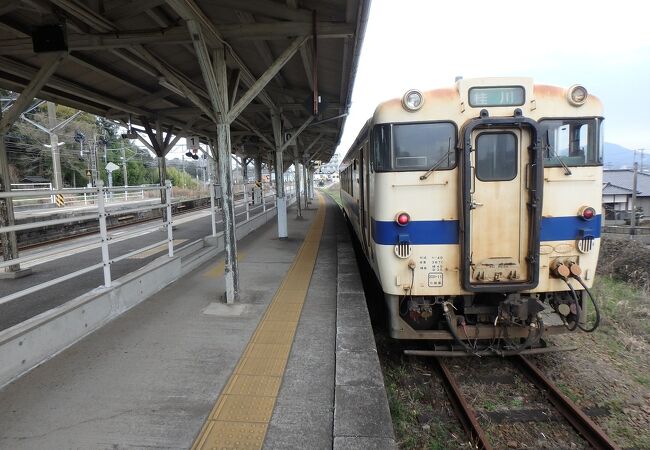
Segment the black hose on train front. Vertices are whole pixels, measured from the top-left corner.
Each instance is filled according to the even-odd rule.
[[[591,328],[585,328],[578,323],[578,327],[585,332],[591,332],[595,331],[598,327],[600,322],[601,315],[599,307],[595,299],[589,289],[579,275],[574,274],[570,275],[579,282],[587,293],[593,305],[596,316],[594,324]]]
[[[573,297],[574,303],[576,306],[576,315],[575,313],[576,319],[571,326],[569,325],[564,317],[562,318],[564,322],[566,328],[570,331],[574,331],[579,325],[579,319],[581,311],[580,304],[575,289],[571,285],[566,277],[560,275],[560,278],[566,283],[570,290],[571,296]]]
[[[535,334],[535,327],[532,323],[529,327],[529,333],[524,342],[518,345],[511,348],[512,351],[519,352],[531,346],[542,338],[544,330],[544,324],[542,319],[538,316],[536,320],[537,327],[539,331]]]
[[[453,310],[453,305],[449,302],[444,302],[443,305],[443,309],[444,315],[450,331],[455,341],[462,346],[465,351],[469,353],[474,353],[474,349],[470,346],[466,344],[458,334],[457,331],[457,325],[456,316]]]

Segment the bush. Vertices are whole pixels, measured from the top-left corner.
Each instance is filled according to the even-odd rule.
[[[607,275],[617,280],[632,284],[640,289],[646,290],[650,288],[650,249],[642,243],[632,240],[605,238],[604,236],[601,240],[598,271],[599,275]]]

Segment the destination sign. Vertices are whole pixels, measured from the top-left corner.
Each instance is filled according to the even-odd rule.
[[[519,106],[524,104],[525,95],[524,88],[520,86],[505,86],[503,87],[480,87],[470,88],[469,93],[469,104],[473,107],[480,107],[484,106],[488,107],[501,106]]]

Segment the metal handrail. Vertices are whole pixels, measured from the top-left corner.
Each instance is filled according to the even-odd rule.
[[[109,233],[108,238],[108,245],[114,244],[139,235],[146,234],[145,232],[156,230],[162,228],[159,221],[157,224],[141,226],[136,229],[132,231],[127,231],[123,233],[123,234],[116,238],[112,237]]]
[[[70,218],[49,220],[27,224],[15,225],[0,228],[0,233],[25,230],[86,220],[98,220],[99,224],[100,245],[102,256],[101,262],[52,280],[28,288],[0,298],[0,304],[6,303],[35,292],[79,276],[99,268],[103,268],[104,281],[103,285],[106,289],[111,286],[111,263],[129,257],[124,255],[117,258],[110,259],[109,248],[111,238],[108,233],[106,218],[110,213],[106,208],[105,202],[109,189],[104,187],[100,184],[97,188],[74,190],[83,193],[92,193],[97,195],[97,213]],[[164,205],[153,205],[145,209],[150,210],[165,207],[167,211],[165,224],[167,228],[168,256],[172,258],[174,253],[173,244],[172,226],[173,222],[171,198],[171,185],[169,181],[164,188],[166,192],[166,201]],[[58,252],[58,250],[52,250],[3,262],[0,268],[14,265],[24,261],[38,259]],[[9,192],[4,194],[1,198],[21,197],[21,192]],[[136,190],[158,190],[162,187],[140,187]],[[130,256],[146,250],[139,249],[135,252],[130,252]],[[47,191],[48,195],[60,191]],[[85,242],[81,247],[89,244]],[[123,239],[119,239],[112,242],[117,242]],[[148,245],[145,249],[152,248]],[[136,208],[137,211],[144,208]]]
[[[107,216],[112,216],[117,213],[124,214],[128,214],[140,212],[166,208],[166,204],[157,204],[138,208],[126,209],[124,210],[116,208],[112,209],[107,208],[106,213]]]
[[[52,190],[45,190],[41,189],[37,190],[13,190],[9,192],[0,192],[0,198],[36,197],[47,197],[58,194],[96,194],[100,191],[99,187],[94,187],[90,188],[79,188]],[[163,186],[125,186],[120,187],[104,187],[100,189],[106,192],[142,191],[159,191],[167,188]]]
[[[104,263],[99,263],[85,268],[49,281],[31,287],[14,293],[4,297],[0,298],[0,305],[17,299],[24,296],[44,289],[92,271],[102,267]]]
[[[163,186],[152,186],[147,186],[118,186],[108,187],[104,188],[105,191],[110,192],[138,191],[153,191],[157,190],[160,191],[166,188]]]
[[[5,192],[0,192],[0,198],[37,197],[44,196],[42,197],[47,197],[58,194],[96,194],[100,190],[97,188],[78,188],[80,189],[62,190],[40,190],[22,191],[24,190]]]
[[[43,251],[22,257],[0,262],[0,269],[22,263],[36,260],[60,253],[61,249],[57,248],[55,249]],[[96,244],[101,242],[101,239],[97,238],[78,244],[66,247],[65,250],[66,251],[74,250]]]
[[[44,227],[69,223],[77,222],[85,220],[90,220],[97,219],[99,216],[98,212],[94,214],[89,214],[81,216],[74,217],[61,219],[55,219],[44,221],[38,222],[34,222],[23,224],[1,227],[0,228],[0,233],[5,233],[17,231],[20,231]]]
[[[166,203],[162,205],[152,205],[149,209],[166,208],[166,220],[164,225],[167,229],[167,239],[145,247],[111,259],[109,253],[109,245],[127,239],[133,234],[142,233],[143,227],[132,233],[127,233],[115,239],[110,238],[106,225],[106,218],[109,213],[105,207],[105,196],[107,189],[101,186],[91,190],[102,195],[98,195],[97,213],[68,219],[53,220],[9,227],[0,228],[0,232],[14,231],[72,222],[89,219],[99,219],[100,239],[70,247],[69,250],[99,243],[102,251],[102,262],[93,265],[0,298],[0,305],[39,291],[103,267],[104,275],[104,288],[110,287],[112,282],[111,275],[111,265],[114,263],[159,246],[167,242],[168,246],[168,257],[174,257],[173,238],[173,223],[171,196],[171,183],[166,184]],[[60,252],[59,248],[23,257],[14,259],[0,263],[0,268],[11,266],[22,262],[40,259]],[[237,215],[247,214],[247,219],[244,224],[261,216],[269,210],[277,208],[277,204],[267,209],[265,198],[269,196],[262,195],[262,201],[263,212],[250,217],[249,203],[246,197],[246,211]],[[223,231],[217,234],[215,224],[215,212],[219,207],[215,202],[214,189],[210,189],[211,195],[211,213],[213,225],[213,236],[223,235]],[[287,191],[286,196],[291,199],[295,195]],[[83,193],[88,193],[89,189],[77,190]],[[157,228],[161,225],[153,225],[152,229]],[[14,191],[6,194],[16,194]]]
[[[136,250],[130,252],[115,258],[110,259],[109,263],[112,264],[131,257],[140,253],[142,253],[167,243],[167,240],[163,240],[158,242]]]

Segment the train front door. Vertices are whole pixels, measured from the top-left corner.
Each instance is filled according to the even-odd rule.
[[[509,128],[495,129],[475,129],[471,134],[471,145],[469,178],[470,186],[468,202],[469,226],[469,264],[468,272],[470,285],[489,286],[509,285],[529,282],[530,270],[527,261],[529,251],[530,227],[530,211],[527,204],[529,199],[527,183],[528,179],[527,172],[530,166],[528,149],[531,143],[530,132],[525,128]]]

